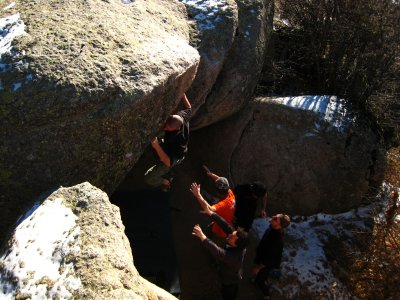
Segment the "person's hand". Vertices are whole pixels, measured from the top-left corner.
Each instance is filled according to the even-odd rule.
[[[191,185],[190,190],[195,197],[198,198],[201,196],[200,191],[200,184],[198,184],[195,182],[194,181]]]
[[[261,264],[262,265],[255,265],[253,266],[251,271],[253,275],[257,275],[260,270],[265,266]]]
[[[200,228],[199,224],[196,224],[193,229],[192,234],[193,235],[197,236],[201,241],[205,240],[207,238],[203,232],[202,231],[201,226]]]
[[[155,148],[159,145],[158,139],[159,138],[155,137],[151,140],[151,145],[154,149]]]
[[[204,170],[206,171],[207,175],[211,173],[211,172],[207,166],[205,165],[203,165]]]

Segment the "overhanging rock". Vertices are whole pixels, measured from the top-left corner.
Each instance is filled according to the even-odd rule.
[[[0,85],[0,186],[1,190],[0,207],[4,229],[14,221],[17,213],[32,196],[59,185],[69,186],[84,181],[89,181],[108,192],[114,189],[136,162],[153,136],[157,134],[166,118],[178,106],[180,94],[188,89],[195,75],[200,55],[189,43],[189,27],[184,5],[172,0],[128,1],[112,0],[108,1],[94,0],[87,1],[73,0],[65,2],[45,0],[41,1],[16,1],[16,5],[0,10],[0,24],[4,38],[1,40]]]

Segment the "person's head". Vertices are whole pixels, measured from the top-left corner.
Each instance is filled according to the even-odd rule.
[[[227,243],[231,246],[233,247],[237,247],[238,249],[242,249],[246,248],[249,242],[248,233],[244,231],[239,229],[240,230],[235,231],[226,238]]]
[[[215,185],[218,193],[222,195],[226,195],[228,193],[229,187],[229,183],[226,177],[220,177],[215,181]]]
[[[177,115],[170,115],[167,119],[164,126],[164,130],[167,131],[173,131],[177,130],[182,126],[183,122],[183,120],[181,116]]]
[[[277,230],[281,230],[289,226],[291,221],[290,220],[289,216],[284,214],[277,214],[273,216],[272,216],[270,220],[270,223],[273,229]]]
[[[260,198],[264,196],[267,192],[267,188],[266,187],[262,182],[257,181],[251,184],[251,191],[256,198]]]

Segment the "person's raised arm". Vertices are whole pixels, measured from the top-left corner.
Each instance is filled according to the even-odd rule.
[[[155,150],[160,160],[168,167],[170,167],[170,159],[169,157],[161,147],[159,144],[157,137],[156,137],[151,140],[151,145]]]
[[[210,216],[211,219],[216,222],[227,235],[231,234],[234,232],[234,228],[227,223],[226,220],[216,213],[212,213]]]
[[[188,99],[185,93],[181,96],[181,98],[180,99],[183,105],[186,109],[191,109],[191,104]]]
[[[211,211],[215,211],[215,208],[207,203],[200,193],[200,184],[198,184],[195,182],[191,184],[190,190],[195,197],[198,201],[203,210]]]
[[[202,231],[200,225],[196,224],[193,229],[191,234],[199,238],[203,244],[208,250],[211,254],[213,256],[217,259],[227,263],[228,264],[236,263],[236,261],[231,262],[232,260],[233,259],[226,255],[226,251],[217,245],[209,239],[207,237]]]
[[[203,165],[203,167],[206,172],[207,176],[211,178],[214,182],[215,181],[221,176],[219,176],[211,172],[207,166]]]
[[[261,216],[262,218],[266,218],[266,211],[267,197],[267,193],[265,193],[264,196],[263,195],[261,202],[262,200],[262,205]]]
[[[193,229],[192,234],[193,235],[197,236],[201,241],[205,241],[203,240],[207,239],[207,237],[202,231],[201,226],[200,228],[199,224],[196,224]]]

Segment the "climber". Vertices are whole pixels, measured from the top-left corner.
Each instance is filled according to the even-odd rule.
[[[191,184],[190,190],[195,197],[204,211],[207,208],[221,216],[228,224],[232,225],[234,215],[235,207],[235,197],[232,190],[230,189],[228,180],[224,177],[221,177],[213,173],[205,166],[203,166],[208,176],[214,181],[217,191],[218,196],[214,197],[209,194],[204,190],[201,190],[200,184],[198,184],[195,182]],[[211,229],[216,236],[220,238],[226,238],[226,234],[217,223],[213,222]]]
[[[215,258],[220,262],[219,275],[221,283],[221,288],[222,298],[225,300],[235,300],[237,295],[239,282],[242,277],[242,266],[248,242],[248,236],[246,232],[240,230],[236,231],[220,216],[212,211],[209,206],[205,206],[202,212],[208,215],[216,224],[217,222],[227,236],[224,247],[222,248],[218,246],[208,238],[203,232],[201,228],[198,224],[194,226],[192,234],[198,237],[202,242],[202,243]]]
[[[145,182],[152,187],[160,187],[161,185],[163,191],[169,191],[172,180],[171,168],[181,163],[183,160],[187,152],[187,147],[189,139],[189,121],[191,113],[191,105],[185,94],[183,94],[180,99],[185,109],[179,111],[175,114],[169,116],[166,121],[164,127],[164,137],[160,140],[155,136],[151,141],[151,145],[155,151],[160,161],[149,169],[145,174]]]

